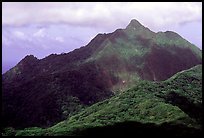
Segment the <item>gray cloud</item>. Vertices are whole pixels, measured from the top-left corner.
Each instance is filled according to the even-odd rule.
[[[13,25],[18,26],[27,24],[40,23],[65,23],[70,25],[87,26],[108,28],[111,28],[115,25],[123,27],[133,18],[137,19],[144,24],[149,26],[151,28],[159,28],[163,26],[173,25],[171,24],[178,25],[186,22],[201,21],[202,19],[202,3],[196,2],[191,2],[169,3],[153,2],[155,3],[129,2],[125,3],[115,2],[106,3],[100,2],[90,3],[76,2],[62,2],[58,3],[46,2],[39,2],[5,3],[4,1],[3,6],[3,22],[2,20],[3,25]]]

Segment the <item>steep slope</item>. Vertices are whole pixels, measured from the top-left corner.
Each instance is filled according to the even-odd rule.
[[[128,26],[124,29],[119,29],[108,35],[110,35],[102,44],[104,49],[98,49],[91,58],[88,59],[88,61],[95,60],[104,66],[105,69],[110,70],[114,70],[115,74],[114,75],[119,77],[122,82],[123,78],[119,76],[126,71],[129,74],[133,73],[135,77],[140,76],[138,77],[147,80],[152,80],[157,81],[166,80],[174,74],[184,69],[187,69],[196,65],[202,63],[202,55],[200,50],[177,34],[173,32],[168,31],[163,33],[155,33],[151,31],[143,26],[136,20],[132,20]],[[127,78],[127,80],[131,81],[131,78]]]
[[[177,106],[190,116],[190,117],[195,119],[199,123],[201,124],[203,116],[202,108],[202,65],[198,65],[190,69],[182,71],[176,74],[169,79],[164,82],[163,84],[167,86],[167,87],[164,88],[169,90],[167,91],[162,91],[163,94],[159,93],[157,94],[159,95],[165,99],[166,101],[167,102]]]
[[[201,136],[202,124],[201,125],[202,116],[194,115],[202,112],[202,108],[198,108],[192,111],[192,106],[197,107],[202,107],[202,65],[198,65],[188,70],[180,72],[164,82],[153,82],[143,81],[132,88],[122,93],[104,101],[95,104],[85,109],[79,113],[56,125],[47,129],[35,128],[28,128],[21,130],[14,131],[14,134],[19,135],[44,135],[62,135],[60,136],[69,135],[101,135],[105,136],[110,135],[135,135],[168,136]],[[178,95],[172,99],[172,93]],[[181,100],[185,98],[185,101]]]
[[[155,33],[143,26],[137,20],[132,20],[128,26],[124,29],[118,29],[112,33],[106,34],[98,34],[90,43],[85,46],[68,53],[58,55],[52,54],[45,58],[40,60],[31,55],[27,56],[14,67],[2,76],[2,83],[3,91],[2,95],[3,107],[3,126],[11,126],[19,128],[34,126],[38,126],[45,127],[50,126],[81,110],[81,109],[103,100],[112,96],[118,92],[122,92],[141,80],[160,81],[167,79],[179,71],[189,68],[202,62],[201,51],[174,32]]]

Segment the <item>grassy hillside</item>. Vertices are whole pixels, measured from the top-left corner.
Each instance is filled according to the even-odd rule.
[[[70,117],[66,120],[61,122],[56,125],[46,129],[38,128],[27,128],[23,130],[15,130],[7,128],[6,132],[2,133],[5,135],[9,135],[9,134],[18,136],[35,135],[81,135],[93,135],[95,134],[108,135],[108,133],[112,135],[122,135],[135,134],[146,135],[148,134],[165,136],[163,135],[178,136],[199,136],[201,133],[202,107],[202,65],[198,65],[190,69],[180,72],[176,74],[166,81],[160,82],[153,82],[143,81],[137,84],[132,88],[102,102],[99,102],[85,109],[79,113]]]

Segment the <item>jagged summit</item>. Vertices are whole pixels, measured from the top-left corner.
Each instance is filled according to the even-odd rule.
[[[26,55],[24,59],[28,59],[35,60],[38,58],[33,55],[27,55],[27,57]]]
[[[131,29],[144,27],[140,22],[135,19],[132,19],[126,28],[127,30],[128,28]]]
[[[138,21],[134,19],[132,19],[128,25],[124,30],[129,37],[135,39],[136,35],[137,36],[148,39],[152,39],[155,35],[155,33],[148,28],[144,26]]]
[[[30,63],[38,61],[39,59],[33,55],[28,55],[24,57],[19,63],[20,64],[29,63],[30,65]]]

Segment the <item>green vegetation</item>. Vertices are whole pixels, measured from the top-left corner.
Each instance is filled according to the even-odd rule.
[[[198,48],[194,45],[193,45],[186,40],[182,38],[182,37],[175,33],[170,31],[166,31],[168,32],[161,32],[157,33],[156,37],[154,37],[153,42],[158,45],[161,46],[169,46],[169,49],[172,45],[173,46],[184,48],[189,48],[194,52],[197,57],[198,55],[198,58],[202,58],[202,54],[199,48]]]
[[[202,73],[202,67],[203,66],[199,65],[190,69],[176,74],[168,80],[161,82],[154,82],[142,81],[134,87],[115,96],[111,98],[95,104],[85,109],[79,113],[70,117],[66,120],[59,123],[52,127],[46,129],[36,128],[30,128],[16,131],[16,137],[21,135],[25,136],[36,135],[50,135],[54,136],[59,135],[80,135],[90,129],[94,128],[110,126],[115,126],[115,124],[128,121],[139,122],[145,125],[145,124],[152,123],[159,126],[166,124],[177,126],[182,125],[186,127],[186,129],[180,130],[185,132],[176,132],[181,134],[186,133],[187,127],[193,134],[195,128],[196,132],[201,129],[201,125],[198,120],[191,116],[191,111],[186,110],[182,107],[181,103],[176,103],[176,101],[169,102],[167,96],[173,91],[178,94],[184,96],[188,101],[192,101],[193,104],[198,105],[202,105],[202,95],[201,91],[202,79],[201,77]]]
[[[84,105],[80,103],[80,100],[76,97],[68,96],[70,97],[65,96],[61,98],[59,98],[58,103],[61,107],[61,111],[62,113],[63,119],[67,119],[66,118],[71,116],[82,110],[82,109],[86,107]]]
[[[176,74],[169,79],[163,82],[163,85],[167,86],[163,89],[166,89],[170,91],[168,92],[172,92],[169,90],[173,89],[171,90],[178,94],[185,97],[189,100],[193,102],[193,103],[202,104],[202,69],[202,65],[198,65],[190,69],[182,71]],[[167,92],[166,93],[167,95]]]
[[[15,136],[16,132],[16,130],[15,129],[11,127],[6,127],[8,128],[4,128],[2,132],[2,136]]]
[[[116,39],[116,41],[117,42],[113,43],[112,42],[108,40],[103,44],[105,45],[103,49],[101,50],[100,48],[100,51],[95,53],[95,56],[91,57],[91,59],[87,59],[87,61],[94,60],[92,59],[96,60],[100,58],[103,58],[104,56],[117,55],[121,58],[123,58],[127,60],[131,57],[136,56],[140,56],[140,57],[144,55],[148,50],[147,49],[143,47],[139,44],[135,45],[131,43],[133,42],[127,41],[125,41],[121,39]]]
[[[165,89],[169,90],[165,92],[165,97],[166,101],[172,104],[177,106],[187,113],[189,116],[197,120],[197,122],[201,124],[202,120],[202,111],[201,113],[202,107],[202,65],[198,65],[192,68],[178,73],[173,76],[162,84],[166,86]]]
[[[33,56],[27,56],[12,69],[2,76],[2,101],[3,105],[2,116],[2,124],[4,128],[3,135],[79,135],[96,129],[103,130],[120,127],[120,125],[128,126],[128,122],[137,128],[145,127],[157,129],[156,130],[169,127],[179,132],[183,128],[187,133],[190,128],[194,132],[192,128],[199,129],[202,121],[202,97],[201,88],[202,84],[201,71],[202,66],[197,66],[191,69],[189,68],[202,63],[202,54],[200,50],[177,34],[169,31],[162,33],[155,33],[141,25],[138,21],[132,20],[130,24],[124,29],[118,29],[112,33],[104,34],[99,34],[85,46],[68,53],[64,53],[59,55],[53,54],[45,58],[39,60]],[[185,69],[189,69],[184,72],[176,73]]]

